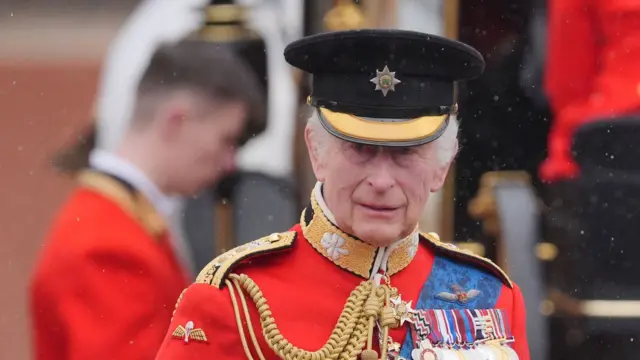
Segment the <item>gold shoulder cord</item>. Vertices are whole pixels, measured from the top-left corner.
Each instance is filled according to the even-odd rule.
[[[246,292],[254,303],[259,314],[264,337],[269,347],[282,359],[318,360],[323,359],[356,359],[362,353],[361,360],[378,360],[378,353],[372,349],[372,343],[376,320],[378,320],[382,329],[384,339],[381,350],[382,358],[386,359],[389,328],[399,326],[390,303],[391,290],[388,284],[376,285],[370,280],[363,282],[354,289],[347,300],[336,326],[325,344],[318,351],[307,351],[296,347],[283,337],[275,322],[268,304],[261,291],[254,281],[244,274],[230,274],[225,283],[229,290],[237,324],[245,353],[248,359],[254,360],[242,324],[243,315],[246,320],[250,338],[254,348],[260,360],[265,359],[255,335],[244,293]],[[240,298],[241,311],[237,297]],[[362,350],[366,344],[366,350]]]

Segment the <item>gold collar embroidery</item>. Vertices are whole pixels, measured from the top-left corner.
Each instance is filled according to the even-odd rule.
[[[153,237],[158,237],[164,233],[166,229],[166,225],[161,215],[155,209],[149,200],[140,193],[128,191],[122,184],[110,177],[99,172],[91,170],[83,170],[78,175],[78,181],[81,186],[95,191],[112,200],[126,212],[140,223],[147,232]]]
[[[300,221],[304,236],[314,249],[331,261],[342,268],[364,278],[369,279],[380,248],[368,244],[342,231],[329,221],[319,205],[313,193],[311,199],[311,209],[305,209],[302,213]],[[387,266],[387,274],[392,275],[399,272],[409,265],[416,253],[419,241],[419,236],[417,232],[397,243],[389,256]],[[306,216],[307,211],[313,211],[312,219],[307,223]]]

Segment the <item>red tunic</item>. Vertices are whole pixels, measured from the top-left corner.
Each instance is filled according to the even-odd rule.
[[[640,54],[640,2],[633,0],[554,0],[549,2],[548,55],[545,78],[545,87],[555,116],[549,138],[549,156],[540,169],[540,175],[543,180],[552,181],[577,175],[578,169],[571,156],[572,137],[576,129],[583,123],[605,117],[622,115],[640,110],[640,69],[637,65]]]
[[[283,337],[298,348],[314,351],[322,347],[328,340],[351,292],[368,277],[378,250],[332,227],[323,216],[313,215],[314,220],[297,225],[289,232],[257,240],[253,245],[242,247],[223,255],[203,270],[195,283],[185,291],[178,302],[171,325],[156,360],[186,359],[247,359],[236,319],[241,318],[249,349],[257,360],[237,289],[232,294],[224,281],[230,272],[248,275],[259,287],[274,319]],[[397,288],[403,300],[411,300],[414,308],[424,304],[453,309],[474,308],[473,300],[466,305],[438,302],[430,291],[451,291],[450,286],[457,282],[466,290],[481,289],[475,304],[482,308],[502,309],[506,315],[507,331],[515,337],[513,348],[521,360],[530,360],[525,329],[525,311],[521,292],[496,266],[486,260],[448,247],[428,236],[423,236],[419,243],[403,243],[389,257],[387,272],[392,286]],[[262,352],[268,360],[279,358],[265,341],[256,306],[250,297],[245,294],[253,329]],[[390,330],[395,343],[402,344],[406,341],[407,326]],[[195,331],[195,337],[184,337],[188,326]],[[342,240],[330,236],[326,233],[338,234]],[[238,318],[234,306],[240,308]],[[236,306],[231,298],[237,299]]]
[[[85,173],[81,178],[82,186],[74,192],[55,220],[31,283],[31,310],[35,340],[34,358],[39,360],[134,359],[152,359],[161,343],[172,313],[175,300],[188,283],[169,245],[159,217],[143,198],[128,190],[114,179],[95,173]]]

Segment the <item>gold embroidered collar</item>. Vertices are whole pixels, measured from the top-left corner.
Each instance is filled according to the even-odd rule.
[[[329,220],[316,200],[314,192],[311,197],[311,207],[305,209],[302,213],[300,222],[304,236],[314,249],[331,261],[342,268],[364,278],[369,279],[377,261],[383,261],[377,257],[383,249],[373,246],[342,231]],[[388,258],[387,267],[387,274],[392,275],[399,272],[409,265],[416,253],[419,241],[419,234],[416,232],[393,245],[393,249]]]
[[[99,193],[113,201],[143,226],[144,229],[153,237],[158,237],[164,233],[166,229],[166,224],[162,217],[147,198],[137,191],[130,191],[123,185],[115,179],[104,174],[93,170],[84,170],[78,173],[77,180],[81,186],[90,189]]]

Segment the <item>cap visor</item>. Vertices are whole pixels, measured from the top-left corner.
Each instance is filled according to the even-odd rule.
[[[450,115],[426,116],[410,119],[391,119],[387,120],[379,119],[371,119],[333,111],[319,107],[318,110],[320,119],[324,127],[333,135],[348,141],[381,146],[416,146],[430,142],[438,138],[445,131]]]

